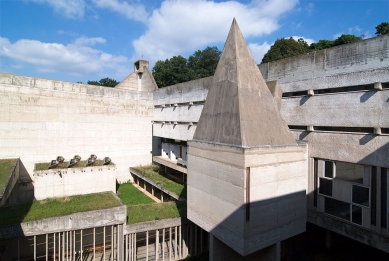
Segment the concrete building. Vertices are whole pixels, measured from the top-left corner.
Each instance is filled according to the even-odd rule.
[[[280,242],[305,231],[306,222],[325,228],[329,243],[333,232],[389,253],[389,159],[389,34],[378,37],[256,66],[234,20],[220,63],[214,76],[158,89],[145,61],[136,61],[133,72],[115,88],[108,88],[0,73],[0,158],[18,159],[5,187],[0,189],[0,205],[10,205],[53,196],[83,194],[77,178],[83,176],[91,192],[114,190],[114,184],[132,180],[129,167],[156,162],[188,182],[188,223],[177,220],[126,226],[124,205],[109,210],[20,224],[0,228],[0,248],[6,241],[8,253],[25,245],[33,246],[25,254],[46,253],[46,246],[61,248],[71,242],[76,242],[105,248],[105,239],[115,245],[115,260],[141,260],[133,253],[138,238],[144,239],[144,260],[177,259],[203,251],[203,244],[209,235],[210,258],[214,260],[226,259],[223,254],[234,260],[280,259]],[[91,154],[111,158],[116,167],[99,171],[105,178],[104,184],[92,176],[98,169],[90,168],[63,179],[55,172],[34,170],[35,164],[50,161],[60,155],[68,159],[76,154],[85,159]],[[166,247],[151,249],[150,244],[161,245],[166,242]],[[1,261],[8,260],[0,250]],[[83,215],[89,216],[85,224]]]

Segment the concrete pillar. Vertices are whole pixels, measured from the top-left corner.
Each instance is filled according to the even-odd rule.
[[[179,229],[179,251],[178,256],[179,254],[179,259],[182,259],[183,258],[182,251],[182,226],[179,226],[178,231]]]
[[[165,251],[164,247],[165,243],[165,230],[163,227],[162,232],[163,230],[162,234],[163,232],[162,241],[162,261],[166,260],[164,259],[165,255]]]
[[[46,249],[46,261],[48,261],[48,234],[46,234],[46,245],[45,243]]]
[[[168,249],[169,255],[169,261],[173,260],[172,259],[172,252],[171,254],[172,250],[171,252],[172,244],[172,227],[170,227],[169,230],[169,245],[168,243],[169,251]]]
[[[136,233],[134,233],[134,249],[133,250],[134,256],[133,260],[135,261],[137,258],[137,246]]]
[[[332,238],[331,231],[327,230],[326,231],[326,248],[329,249],[331,248],[332,244]]]
[[[56,236],[55,238],[56,233],[53,233],[53,249],[54,255],[53,256],[53,260],[56,261]]]
[[[177,226],[175,226],[175,230],[174,245],[174,257],[176,261],[178,258],[177,248],[178,244],[177,245],[178,235]]]
[[[34,250],[34,261],[36,261],[36,236],[34,236],[34,248],[33,246]]]
[[[83,231],[81,228],[80,233],[80,250],[81,254],[80,256],[80,260],[83,260],[83,239],[82,241],[83,237]]]
[[[157,228],[156,232],[156,236],[155,247],[155,260],[158,261],[159,259],[159,231]]]
[[[104,248],[103,253],[103,261],[105,261],[105,228],[106,228],[104,225],[103,230],[103,250]]]

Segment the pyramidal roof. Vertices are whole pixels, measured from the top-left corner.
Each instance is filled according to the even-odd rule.
[[[218,143],[235,145],[245,147],[254,147],[266,145],[276,145],[297,144],[286,123],[282,118],[278,109],[277,104],[266,84],[252,56],[235,19],[234,19],[231,26],[223,51],[215,72],[211,86],[193,138],[195,140]]]

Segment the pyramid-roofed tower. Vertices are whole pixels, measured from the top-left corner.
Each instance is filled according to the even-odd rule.
[[[280,115],[276,102],[268,88],[252,56],[235,19],[234,19],[231,26],[224,48],[215,73],[211,87],[209,91],[193,140],[235,145],[245,147],[254,147],[266,145],[282,145],[297,144],[287,125]]]

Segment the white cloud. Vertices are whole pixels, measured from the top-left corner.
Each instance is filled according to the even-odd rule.
[[[304,36],[290,36],[296,41],[301,38],[310,45],[310,44],[316,42],[312,39],[303,37]]]
[[[12,59],[16,61],[20,64],[27,64],[34,65],[38,72],[62,72],[77,76],[97,74],[115,74],[116,77],[123,77],[128,74],[128,59],[123,56],[117,56],[109,54],[97,49],[94,49],[85,45],[105,42],[104,38],[82,38],[76,39],[74,43],[65,45],[58,43],[46,43],[35,40],[22,39],[12,43],[6,38],[0,37],[0,56],[4,56]]]
[[[333,35],[333,39],[337,39],[338,38],[343,34],[345,33],[342,32],[340,33],[336,33],[338,34]]]
[[[107,41],[103,38],[99,37],[94,38],[80,37],[81,38],[77,38],[74,42],[74,44],[79,45],[95,45],[97,43],[104,43]]]
[[[142,22],[147,22],[148,14],[145,9],[143,5],[139,4],[130,4],[124,1],[112,0],[92,0],[94,4],[101,8],[108,8],[125,16],[129,19]]]
[[[351,34],[358,36],[359,36],[359,35],[362,30],[363,29],[359,28],[359,26],[355,26],[351,28],[348,28],[348,33]]]
[[[254,0],[248,4],[244,4],[234,1],[218,2],[202,0],[183,0],[179,1],[165,0],[159,9],[154,10],[147,23],[148,29],[141,37],[132,42],[136,53],[131,59],[135,60],[143,55],[145,59],[148,59],[152,65],[158,60],[163,60],[172,56],[203,48],[207,45],[224,42],[233,18],[235,17],[240,27],[245,38],[253,36],[259,36],[271,33],[279,28],[278,21],[280,15],[294,8],[299,0]]]
[[[78,18],[82,18],[84,15],[85,5],[85,1],[83,0],[27,0],[32,2],[41,3],[46,3],[53,7],[56,12],[65,16],[69,18],[77,19]]]
[[[314,3],[311,2],[307,4],[305,8],[305,9],[309,15],[312,15],[315,10],[315,6]]]
[[[263,57],[274,43],[269,44],[266,42],[264,42],[264,43],[260,45],[256,43],[249,43],[248,45],[252,55],[253,55],[254,59],[255,60],[257,64],[261,63]]]

